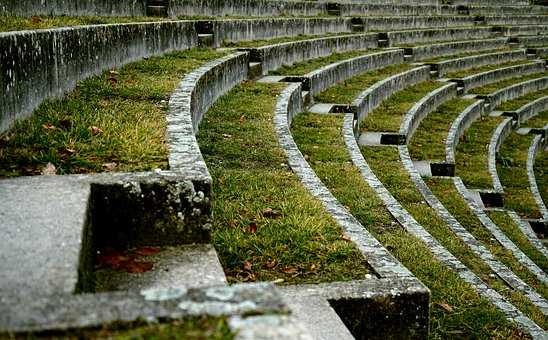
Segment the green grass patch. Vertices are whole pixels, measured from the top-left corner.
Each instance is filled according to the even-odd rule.
[[[376,83],[386,78],[409,70],[415,67],[408,64],[399,64],[397,65],[393,65],[377,70],[367,72],[356,76],[330,87],[326,90],[316,96],[315,99],[320,102],[329,103],[349,104],[362,92]]]
[[[500,64],[487,65],[470,69],[459,71],[449,73],[444,76],[450,78],[465,78],[465,77],[485,72],[492,71],[496,69],[513,66],[521,65],[531,63],[531,60],[525,59],[524,60],[514,61],[509,62]]]
[[[497,170],[501,183],[505,189],[504,202],[505,208],[516,211],[520,215],[525,218],[540,218],[541,215],[535,200],[530,189],[526,167],[527,161],[528,151],[534,136],[532,135],[519,135],[513,131],[504,141],[497,155]]]
[[[499,261],[505,265],[526,283],[541,294],[545,299],[548,295],[548,287],[544,284],[532,273],[516,259],[510,250],[503,248],[489,231],[483,226],[481,222],[470,209],[467,203],[456,189],[452,180],[432,178],[428,178],[426,182],[432,191],[449,211],[460,223],[469,232],[489,250],[495,257]],[[544,264],[542,269],[546,269],[546,264]]]
[[[296,63],[292,65],[285,65],[275,70],[269,72],[269,74],[274,75],[304,75],[308,73],[316,70],[325,66],[348,59],[358,57],[364,55],[371,54],[379,50],[375,49],[368,50],[356,50],[340,53],[334,53],[328,56],[324,57],[317,58],[306,61]]]
[[[527,238],[520,230],[511,217],[507,213],[500,211],[487,211],[488,215],[511,240],[533,261],[543,270],[547,273],[548,267],[548,262],[545,256],[534,247],[531,244]]]
[[[480,87],[474,88],[469,91],[470,94],[483,95],[488,95],[497,91],[504,88],[524,82],[530,80],[534,79],[548,76],[548,72],[542,72],[528,75],[520,77],[517,77],[500,81],[495,83],[490,84]]]
[[[341,134],[342,115],[318,115],[306,113],[296,117],[293,122],[293,135],[299,147],[319,177],[343,205],[347,206],[352,214],[405,266],[425,284],[429,287],[432,293],[430,323],[430,339],[440,339],[458,336],[460,338],[496,338],[517,337],[520,333],[515,326],[509,323],[502,314],[451,271],[435,259],[429,250],[421,241],[405,232],[392,218],[380,199],[362,178],[359,170],[352,165]],[[441,307],[445,303],[453,308],[453,312],[447,312]]]
[[[455,175],[461,177],[464,183],[470,188],[489,189],[493,187],[493,181],[488,169],[488,147],[493,133],[502,120],[502,117],[491,117],[487,116],[481,118],[476,121],[466,130],[457,147],[455,158]]]
[[[456,98],[446,102],[440,106],[437,110],[431,113],[422,121],[408,145],[410,153],[413,159],[422,160],[436,160],[445,161],[446,156],[445,145],[449,130],[454,120],[469,106],[474,103],[474,100],[468,100],[460,98]]]
[[[140,22],[159,21],[165,21],[170,20],[169,18],[149,17],[116,17],[84,16],[39,16],[25,17],[6,15],[0,15],[0,32],[24,30],[31,30],[52,28],[61,27],[69,27],[81,25],[109,24],[116,23]]]
[[[548,125],[548,111],[544,111],[526,121],[526,122],[522,123],[522,127],[526,127],[543,128],[547,123]]]
[[[496,110],[503,111],[514,111],[531,102],[548,95],[548,90],[542,90],[536,92],[530,93],[512,100],[506,101],[497,107]]]
[[[508,48],[502,48],[500,49],[495,49],[478,51],[462,53],[453,55],[437,57],[435,58],[425,60],[421,60],[421,62],[430,63],[434,63],[446,61],[461,58],[473,56],[477,56],[486,54],[502,52],[505,52],[511,50]]]
[[[413,86],[407,87],[406,89],[397,92],[381,103],[376,109],[369,113],[362,123],[363,129],[365,131],[398,132],[400,128],[401,124],[406,113],[421,99],[429,93],[440,87],[446,85],[442,83],[434,81],[426,81]]]
[[[141,171],[167,167],[167,149],[165,137],[167,103],[171,94],[184,75],[207,62],[225,54],[205,49],[192,49],[129,64],[119,69],[117,73],[108,72],[81,81],[74,90],[61,99],[48,100],[38,107],[31,118],[17,122],[12,129],[0,136],[0,177],[40,174],[43,168],[49,163],[55,166],[58,174],[66,174],[111,171]]]
[[[221,262],[230,281],[268,281],[281,279],[287,283],[342,281],[362,278],[370,269],[364,258],[354,245],[344,239],[341,230],[334,221],[324,210],[320,202],[312,198],[286,164],[285,156],[278,143],[273,124],[273,118],[277,97],[284,85],[246,82],[219,99],[206,115],[197,138],[214,181],[214,193],[213,214],[215,218],[213,229],[213,242],[218,252]]]
[[[443,219],[424,201],[422,196],[415,187],[400,161],[397,148],[389,147],[362,147],[362,153],[377,176],[403,207],[434,237],[449,251],[484,281],[512,302],[520,310],[544,328],[548,327],[547,323],[541,311],[535,306],[520,292],[509,289],[505,282],[500,279],[482,260],[475,256],[467,245],[451,231]]]

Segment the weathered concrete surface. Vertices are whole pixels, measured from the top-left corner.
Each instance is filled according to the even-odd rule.
[[[460,138],[471,124],[482,116],[485,110],[485,100],[478,100],[471,105],[466,108],[453,122],[449,130],[448,136],[446,142],[446,159],[447,163],[454,164],[455,162],[455,154],[457,146],[460,140]]]
[[[539,60],[530,63],[506,67],[468,76],[458,80],[458,84],[466,92],[473,88],[482,86],[518,76],[522,76],[542,72],[546,70],[546,62]]]
[[[146,57],[176,50],[187,49],[197,45],[197,36],[193,22],[175,21],[176,22],[123,24],[115,25],[97,25],[34,31],[0,33],[0,77],[4,92],[0,99],[0,132],[7,130],[15,120],[27,117],[45,98],[58,97],[75,87],[77,81],[111,68]]]
[[[70,0],[28,0],[22,1],[4,0],[0,0],[0,14],[18,15],[22,16],[41,15],[61,15],[84,16],[142,16],[146,15],[146,0],[119,0],[115,1],[107,0],[80,0],[76,1]]]
[[[424,118],[426,118],[428,114],[435,110],[445,102],[457,96],[457,85],[453,83],[441,87],[429,93],[414,105],[405,115],[401,125],[399,133],[402,135],[406,136],[406,141],[410,141],[414,133]]]
[[[528,47],[535,47],[537,46],[542,47],[546,47],[548,44],[548,35],[540,35],[536,36],[532,35],[534,36],[523,36],[515,38],[516,41],[522,45]]]
[[[546,25],[546,20],[547,20],[546,16],[540,15],[511,15],[507,16],[485,16],[485,23],[488,25]]]
[[[450,0],[449,2],[454,5],[474,5],[495,6],[524,6],[529,5],[529,0]]]
[[[475,22],[474,18],[469,16],[404,16],[402,17],[367,17],[355,18],[354,23],[363,25],[365,31],[373,31],[394,30],[428,28],[440,28],[466,26],[473,26]]]
[[[105,268],[100,269],[95,272],[95,292],[122,291],[138,291],[155,288],[178,288],[183,289],[225,285],[227,284],[225,276],[215,250],[212,245],[198,244],[196,245],[186,245],[174,247],[163,247],[159,253],[141,258],[142,261],[152,262],[154,265],[152,270],[142,273],[127,273],[122,271]]]
[[[279,340],[284,339],[307,340],[314,340],[315,338],[310,334],[312,330],[309,329],[292,315],[273,315],[265,314],[267,315],[236,316],[231,317],[228,322],[230,328],[235,334],[235,340]]]
[[[356,114],[356,121],[355,132],[357,135],[360,131],[359,126],[362,121],[366,118],[368,113],[372,111],[381,104],[381,102],[396,92],[430,78],[430,67],[426,66],[422,66],[387,78],[378,82],[364,91],[353,101],[352,106],[353,110]]]
[[[512,131],[514,127],[514,122],[512,118],[505,118],[497,127],[494,131],[491,137],[488,149],[488,169],[492,179],[494,191],[500,193],[504,193],[504,188],[501,183],[498,174],[496,164],[496,156],[499,150],[505,139],[509,136]]]
[[[505,5],[501,4],[492,4],[490,7],[489,4],[484,5],[480,3],[479,5],[468,6],[468,11],[470,15],[497,15],[506,14],[521,15],[540,14],[544,14],[548,13],[548,9],[544,6],[521,6],[510,4]]]
[[[390,45],[390,46],[394,46],[406,44],[416,44],[437,42],[458,40],[483,39],[494,37],[497,34],[488,27],[475,27],[473,28],[456,28],[434,29],[412,30],[398,31],[388,32],[387,35]]]
[[[300,35],[324,35],[328,33],[343,33],[352,31],[351,18],[270,18],[268,19],[247,19],[225,20],[217,20],[211,22],[213,32],[215,40],[215,46],[219,46],[223,41],[232,42],[267,39]]]
[[[482,66],[500,64],[508,62],[515,61],[528,58],[525,49],[511,51],[492,53],[467,57],[459,58],[440,62],[433,64],[435,69],[438,73],[438,77],[442,77],[448,73],[460,70],[464,70]]]
[[[542,77],[515,84],[501,89],[485,97],[486,101],[493,110],[495,108],[503,102],[511,100],[517,98],[526,94],[542,90],[548,88],[548,77]]]
[[[327,6],[325,3],[308,1],[282,1],[260,0],[247,1],[229,0],[170,0],[169,9],[168,14],[173,17],[184,15],[189,16],[215,16],[219,17],[228,16],[260,17],[267,16],[271,17],[276,16],[314,16],[327,14]]]
[[[512,26],[504,26],[500,28],[505,36],[528,35],[535,35],[544,34],[548,33],[548,25],[547,24],[543,25],[534,25]]]
[[[354,50],[364,50],[378,47],[378,35],[374,33],[368,34],[346,35],[298,41],[260,47],[255,49],[251,49],[251,61],[262,62],[262,72],[266,75],[270,70],[274,70],[284,65],[292,65],[293,63],[321,57],[329,55],[336,52],[339,53]]]
[[[543,144],[546,144],[546,140],[543,140],[543,135],[536,135],[533,140],[529,148],[528,152],[527,165],[527,173],[531,191],[543,218],[543,219],[548,220],[548,209],[540,193],[535,174],[534,167],[535,162],[538,152],[542,152]],[[548,99],[548,97],[544,97],[544,99]]]
[[[504,112],[504,114],[512,117],[518,122],[518,126],[524,122],[540,113],[548,110],[548,95],[537,99],[520,107],[518,110],[509,112]]]
[[[260,283],[258,284],[244,284],[184,290],[180,289],[162,289],[144,290],[140,292],[126,292],[49,296],[3,297],[3,302],[0,306],[0,330],[17,332],[38,331],[64,331],[68,329],[92,328],[110,324],[123,325],[130,325],[134,322],[144,320],[152,322],[159,321],[166,321],[194,316],[239,316],[263,314],[286,315],[289,311],[277,289],[272,284]]]
[[[492,50],[507,47],[508,38],[496,38],[494,39],[476,40],[440,43],[412,47],[406,50],[406,53],[411,54],[411,60],[423,60],[443,56],[472,52],[479,52],[483,50]]]
[[[533,54],[534,54],[538,57],[544,57],[548,56],[548,47],[539,47],[535,48],[527,49],[527,52]]]
[[[90,185],[58,176],[35,178],[23,178],[16,180],[0,180],[0,301],[9,296],[32,296],[37,294],[72,293],[76,292],[79,278],[80,260],[92,255],[88,253],[91,241],[87,230],[88,224],[88,203],[90,196]],[[84,272],[92,268],[81,268]]]
[[[404,58],[403,50],[391,50],[380,52],[357,57],[339,62],[329,65],[307,74],[304,77],[308,86],[311,96],[314,96],[331,86],[337,83],[348,79],[361,73],[377,69],[394,64],[399,64],[403,62]]]

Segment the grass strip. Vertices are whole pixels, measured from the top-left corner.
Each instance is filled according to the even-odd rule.
[[[517,110],[523,106],[540,98],[548,95],[548,89],[543,90],[531,93],[525,95],[512,100],[506,101],[497,107],[496,110],[501,111],[513,111]]]
[[[469,106],[475,101],[460,98],[456,98],[448,101],[443,104],[435,111],[430,113],[420,124],[409,144],[409,150],[413,159],[422,160],[432,160],[445,161],[446,155],[445,144],[449,130],[454,120]]]
[[[473,75],[485,72],[491,71],[502,68],[526,64],[531,62],[531,60],[525,59],[523,60],[513,61],[505,63],[499,64],[487,65],[470,69],[459,71],[449,73],[444,76],[447,78],[464,78]]]
[[[544,111],[533,117],[529,119],[521,125],[524,127],[543,128],[547,123],[548,125],[548,111]]]
[[[108,71],[98,76],[91,77],[78,83],[77,87],[63,98],[47,100],[37,108],[31,118],[17,122],[12,129],[0,136],[0,177],[7,177],[39,174],[49,162],[55,166],[58,174],[66,174],[111,171],[141,171],[167,167],[167,149],[165,137],[167,103],[171,94],[185,74],[213,59],[219,58],[223,53],[205,49],[192,49],[129,64],[114,72]]]
[[[215,217],[213,229],[213,241],[228,278],[231,282],[242,281],[273,281],[291,283],[310,283],[332,281],[343,281],[363,278],[370,268],[361,254],[353,244],[345,240],[340,229],[334,221],[324,210],[320,202],[312,198],[286,164],[285,155],[279,146],[273,124],[276,97],[282,90],[284,84],[265,84],[246,82],[219,99],[206,115],[198,136],[199,144],[214,181],[213,185],[214,191],[213,213]]]
[[[525,218],[540,218],[541,215],[535,200],[530,189],[526,167],[528,154],[528,150],[533,140],[534,135],[519,135],[513,131],[504,141],[497,155],[497,170],[501,183],[505,189],[504,202],[504,207],[508,209],[516,211],[519,215]]]
[[[419,240],[406,232],[395,222],[376,194],[363,179],[358,169],[353,166],[346,150],[341,132],[342,115],[318,115],[306,113],[296,117],[293,122],[293,135],[299,147],[317,174],[341,203],[348,207],[350,211],[396,258],[424,283],[429,287],[432,293],[430,321],[430,339],[439,339],[452,337],[467,338],[515,338],[523,336],[518,329],[505,319],[504,315],[476,293],[472,288],[455,274],[434,258],[429,249]],[[450,311],[443,308],[450,305]]]
[[[458,220],[460,224],[487,248],[495,257],[499,261],[511,270],[527,284],[541,294],[545,299],[548,295],[548,287],[537,279],[535,275],[529,271],[526,267],[519,263],[510,250],[503,248],[487,229],[483,226],[481,222],[470,209],[468,205],[454,186],[453,180],[436,178],[430,178],[425,180],[427,184],[436,196],[454,217]],[[545,270],[548,266],[543,262],[541,269]]]
[[[474,88],[469,91],[470,94],[483,95],[488,95],[497,91],[504,88],[524,82],[530,80],[534,79],[548,76],[548,72],[541,72],[537,73],[528,75],[504,80],[490,84],[480,87]]]
[[[545,329],[548,327],[548,322],[539,309],[522,293],[509,288],[483,261],[473,254],[470,248],[458,237],[451,231],[443,219],[424,201],[422,196],[415,187],[401,163],[397,149],[390,147],[362,147],[362,153],[377,176],[400,203],[420,224],[448,250],[492,288],[507,298],[521,311]]]
[[[466,186],[476,189],[491,189],[493,186],[493,181],[488,169],[488,148],[493,133],[502,120],[502,117],[493,117],[485,116],[476,121],[466,130],[457,147],[455,158],[455,175],[461,177]]]

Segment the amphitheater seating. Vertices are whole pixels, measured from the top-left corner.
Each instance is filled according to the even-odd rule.
[[[113,335],[120,330],[160,333],[165,324],[189,323],[192,332],[209,336],[216,331],[238,339],[441,338],[545,338],[548,327],[548,268],[545,158],[547,137],[548,73],[545,57],[548,44],[548,7],[529,4],[528,0],[480,1],[353,0],[344,2],[171,0],[48,2],[44,5],[0,0],[0,19],[41,23],[40,15],[64,16],[77,23],[80,16],[106,17],[118,23],[0,32],[0,69],[4,91],[0,100],[0,174],[43,174],[0,179],[0,336],[47,335],[97,337]],[[165,118],[160,157],[143,153],[138,160],[116,158],[91,170],[83,164],[62,167],[81,151],[65,146],[85,136],[90,141],[112,133],[105,126],[122,119],[135,101],[146,101]],[[111,119],[77,128],[78,115],[92,115],[101,110],[109,110]],[[142,129],[138,119],[127,124],[138,133],[135,144],[155,143]],[[157,77],[172,73],[182,75],[143,91]],[[36,170],[22,169],[38,155],[49,161]],[[186,59],[185,70],[171,70],[169,59]],[[87,108],[77,100],[82,92],[97,100]],[[55,132],[64,140],[45,143],[39,136]],[[111,142],[96,155],[126,147]],[[115,170],[126,161],[136,171]],[[124,66],[138,70],[126,78]],[[33,146],[18,142],[24,133]]]

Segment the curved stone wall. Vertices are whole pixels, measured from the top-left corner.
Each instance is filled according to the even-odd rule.
[[[496,35],[490,27],[476,27],[474,28],[458,28],[436,29],[415,30],[411,30],[388,32],[387,36],[390,46],[396,46],[402,44],[412,44],[429,43],[433,41],[439,42],[448,41],[474,39],[483,39],[490,38]]]
[[[453,122],[449,130],[448,137],[447,136],[445,151],[446,149],[446,162],[450,164],[455,164],[455,153],[456,149],[461,137],[469,126],[483,115],[485,111],[485,100],[479,100],[474,103],[466,108]]]
[[[483,86],[491,83],[518,76],[522,76],[535,73],[538,73],[546,70],[546,61],[535,61],[535,62],[514,66],[506,67],[468,76],[459,80],[459,85],[463,87],[465,92],[473,88]]]
[[[508,38],[495,38],[497,39],[475,40],[467,41],[451,42],[428,45],[418,46],[410,48],[409,51],[411,53],[413,60],[418,60],[429,59],[437,57],[470,52],[476,52],[484,50],[500,49],[501,48],[507,47]]]
[[[442,77],[446,74],[455,71],[469,69],[489,65],[499,64],[522,59],[526,59],[527,55],[524,49],[511,51],[492,53],[481,55],[467,57],[448,60],[437,63],[434,64],[439,76]]]
[[[0,0],[0,14],[19,15],[23,16],[36,15],[68,15],[77,16],[87,15],[110,16],[144,16],[146,13],[146,0],[79,0],[77,1],[71,0]]]
[[[486,101],[491,108],[495,108],[501,103],[505,101],[511,100],[524,95],[528,93],[539,91],[548,88],[548,77],[543,77],[541,78],[534,79],[513,85],[507,87],[499,90],[485,97]]]
[[[176,50],[181,50],[198,46],[198,37],[193,22],[185,21],[176,22],[123,24],[117,25],[98,25],[46,30],[0,33],[0,65],[1,85],[5,92],[0,98],[0,132],[6,131],[16,119],[27,117],[45,98],[58,97],[75,87],[77,81],[111,68],[118,67],[126,63]]]

